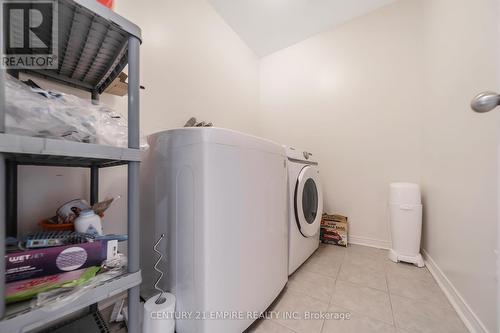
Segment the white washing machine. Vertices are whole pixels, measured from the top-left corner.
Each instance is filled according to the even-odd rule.
[[[217,128],[183,128],[158,133],[149,137],[150,148],[142,162],[141,223],[143,284],[141,288],[144,295],[152,288],[157,274],[152,268],[157,257],[151,247],[163,232],[167,240],[160,245],[166,256],[159,266],[166,275],[161,285],[176,296],[176,311],[179,315],[176,321],[176,333],[241,333],[255,320],[246,313],[265,311],[285,286],[288,278],[287,249],[288,238],[286,186],[287,180],[285,148],[270,141],[230,130]]]
[[[320,227],[323,208],[323,198],[319,173],[318,164],[311,153],[291,147],[285,147],[287,155],[288,176],[289,236],[289,251],[288,270],[289,276],[312,255],[319,245]]]

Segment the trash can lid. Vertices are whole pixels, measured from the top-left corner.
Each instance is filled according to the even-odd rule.
[[[389,203],[394,204],[421,204],[421,198],[420,187],[418,184],[412,183],[399,182],[397,183],[390,183],[390,192]]]

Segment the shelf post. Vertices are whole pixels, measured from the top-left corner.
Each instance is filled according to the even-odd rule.
[[[6,184],[5,182],[6,190],[6,235],[10,237],[17,237],[17,214],[18,202],[17,198],[18,192],[18,165],[16,161],[12,160],[11,161],[7,160],[5,163],[6,171]]]
[[[4,317],[5,309],[5,262],[6,218],[5,205],[6,207],[6,189],[5,185],[6,179],[5,158],[4,154],[0,153],[0,318]],[[5,75],[5,70],[0,67],[0,133],[4,133],[5,131],[6,108],[5,93],[6,80]],[[3,32],[0,37],[0,45],[3,45]],[[1,4],[0,9],[0,17],[4,17]]]
[[[139,162],[128,162],[128,273],[134,273],[140,270],[140,236],[139,219],[140,199],[139,176],[140,170]],[[128,142],[129,148],[140,149],[139,118],[139,94],[140,42],[138,38],[130,36],[128,42],[128,71],[129,75],[128,90]],[[128,331],[132,333],[140,333],[140,287],[136,286],[128,290]]]
[[[6,80],[5,75],[5,70],[1,68],[0,69],[0,133],[4,133],[5,131],[6,108],[5,93]],[[1,14],[1,9],[0,12]],[[0,40],[1,42],[1,37]]]
[[[0,152],[0,318],[2,318],[5,312],[5,285],[6,281],[5,276],[5,249],[6,231],[5,233],[6,225],[6,208],[5,210],[6,202],[6,172],[5,155]]]
[[[92,104],[97,105],[99,104],[100,97],[99,93],[95,90],[92,90],[91,93],[91,98]]]
[[[99,201],[99,169],[98,167],[94,165],[90,167],[90,204],[93,205]]]

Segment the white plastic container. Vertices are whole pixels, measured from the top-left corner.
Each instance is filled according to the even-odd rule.
[[[390,220],[392,240],[392,247],[389,252],[389,258],[396,263],[400,261],[405,262],[412,263],[419,267],[424,267],[424,263],[420,252],[420,248],[422,224],[422,212],[421,195],[419,185],[411,183],[391,183],[390,188],[389,206],[390,214]]]
[[[103,235],[101,220],[99,216],[95,214],[93,210],[89,209],[80,212],[80,215],[76,218],[74,223],[75,231],[82,233],[92,234]]]

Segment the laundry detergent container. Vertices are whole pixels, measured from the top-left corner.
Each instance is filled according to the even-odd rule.
[[[392,242],[392,247],[389,252],[389,258],[396,263],[400,261],[414,264],[422,268],[424,264],[420,251],[422,223],[422,212],[421,195],[419,185],[411,183],[390,183],[389,205]]]

